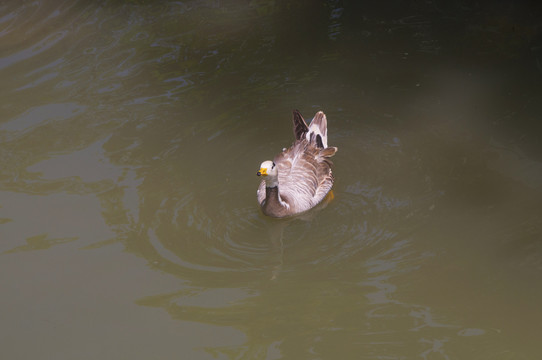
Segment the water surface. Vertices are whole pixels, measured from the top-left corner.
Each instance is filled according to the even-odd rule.
[[[99,358],[170,359],[534,359],[540,355],[542,252],[541,237],[542,163],[540,118],[542,101],[540,17],[526,5],[512,2],[465,4],[459,2],[368,5],[337,1],[312,2],[272,1],[105,2],[8,1],[0,4],[0,149],[2,168],[0,175],[0,349],[5,358],[95,359]],[[256,202],[258,165],[292,143],[291,111],[297,107],[309,120],[318,109],[327,112],[330,145],[336,146],[334,201],[303,218],[284,221],[263,217]]]

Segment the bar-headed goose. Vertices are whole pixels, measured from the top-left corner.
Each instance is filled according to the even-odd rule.
[[[309,127],[298,110],[293,111],[293,126],[295,141],[292,146],[276,156],[273,161],[264,161],[256,175],[264,177],[257,191],[258,201],[265,215],[280,218],[294,215],[309,210],[321,202],[331,189],[334,181],[331,169],[332,163],[329,158],[335,154],[337,147],[327,147],[327,122],[325,114],[321,111],[317,112]]]

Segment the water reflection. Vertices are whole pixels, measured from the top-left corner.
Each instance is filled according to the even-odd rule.
[[[77,240],[77,237],[67,238],[48,239],[47,234],[43,234],[35,236],[26,239],[27,244],[25,245],[19,246],[10,250],[3,252],[6,254],[20,251],[39,250],[49,249],[51,246]]]
[[[523,119],[535,113],[539,86],[530,81],[537,65],[511,71],[537,57],[521,53],[534,37],[528,24],[509,39],[506,29],[511,17],[490,33],[503,46],[494,50],[484,39],[496,18],[476,26],[457,17],[467,11],[479,12],[482,8],[416,4],[407,9],[361,4],[286,2],[221,3],[206,1],[152,3],[126,2],[52,4],[36,1],[0,4],[2,95],[0,135],[2,210],[0,225],[7,235],[1,256],[19,261],[4,262],[4,273],[20,274],[20,266],[33,266],[30,259],[79,257],[82,249],[108,257],[125,251],[144,262],[155,277],[176,279],[160,291],[144,277],[129,287],[145,294],[125,296],[127,302],[163,310],[189,330],[206,323],[211,334],[242,333],[245,338],[225,344],[212,336],[195,353],[203,358],[466,358],[476,349],[479,358],[525,358],[537,353],[540,290],[532,286],[541,275],[539,203],[541,170],[532,124]],[[282,222],[262,216],[256,203],[254,165],[291,142],[290,110],[296,107],[326,111],[330,122],[330,139],[342,149],[335,159],[335,199],[309,217]],[[35,303],[15,290],[10,293],[21,312]],[[458,65],[455,50],[466,42],[469,51]],[[94,262],[84,280],[109,261],[101,259]],[[153,313],[151,322],[157,329],[168,324]],[[501,65],[504,52],[517,60]],[[534,95],[508,94],[509,87]],[[48,333],[48,324],[35,325]],[[63,286],[75,280],[62,278]]]

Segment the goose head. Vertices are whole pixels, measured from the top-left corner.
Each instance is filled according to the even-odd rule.
[[[257,173],[258,176],[260,176],[264,177],[266,183],[266,187],[274,187],[278,186],[278,170],[276,164],[272,161],[267,160],[269,161],[265,161],[260,165],[260,169]]]
[[[276,165],[273,161],[267,160],[269,161],[265,161],[260,165],[260,169],[257,173],[257,176],[262,176],[267,177],[265,176],[275,177],[279,174],[278,173]]]

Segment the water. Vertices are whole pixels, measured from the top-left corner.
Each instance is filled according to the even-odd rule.
[[[540,357],[542,251],[541,228],[542,153],[540,147],[541,48],[538,16],[525,5],[505,1],[495,4],[426,3],[371,5],[339,2],[242,2],[196,1],[182,2],[108,1],[102,2],[8,1],[0,4],[0,155],[0,255],[0,349],[3,358],[266,359],[532,359]],[[334,201],[301,219],[281,221],[263,217],[256,202],[258,164],[292,142],[291,111],[296,107],[308,118],[323,109],[329,120],[329,144],[336,147]]]

